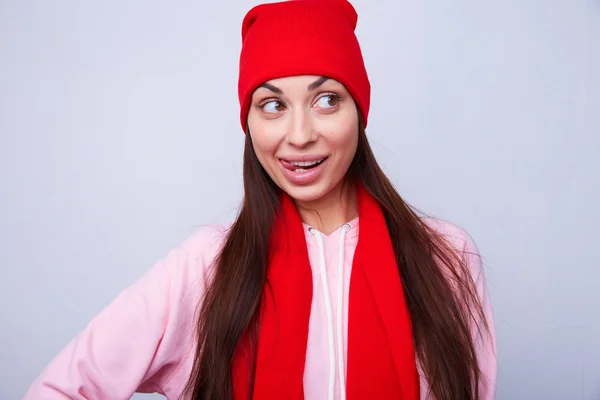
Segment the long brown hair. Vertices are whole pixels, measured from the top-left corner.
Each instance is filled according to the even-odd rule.
[[[432,394],[439,400],[478,399],[481,374],[471,329],[475,320],[483,320],[482,330],[488,328],[468,266],[459,253],[425,223],[421,217],[402,199],[377,163],[368,142],[362,123],[360,123],[358,147],[347,177],[361,183],[379,203],[384,213],[394,248],[413,326],[413,337],[418,360],[428,381]],[[200,305],[197,327],[197,347],[191,374],[184,393],[195,400],[231,400],[233,396],[231,365],[237,345],[243,335],[249,335],[254,361],[256,360],[256,343],[258,339],[258,317],[268,264],[269,235],[278,207],[278,189],[262,167],[253,149],[251,137],[248,131],[245,144],[243,169],[244,197],[241,209],[214,264],[214,277]]]

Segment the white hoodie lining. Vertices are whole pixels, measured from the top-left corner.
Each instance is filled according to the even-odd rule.
[[[336,329],[334,329],[334,323],[326,268],[325,251],[322,236],[320,232],[313,228],[309,228],[309,232],[316,237],[319,253],[319,270],[323,288],[327,321],[329,348],[329,359],[328,400],[334,400],[336,361],[334,346],[334,332],[337,331],[337,359],[340,387],[341,400],[346,400],[345,379],[343,331],[343,300],[344,278],[343,274],[344,268],[345,240],[346,234],[351,228],[349,224],[344,224],[340,232],[338,268],[337,307]]]

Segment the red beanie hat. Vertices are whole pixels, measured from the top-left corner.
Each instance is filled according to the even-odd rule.
[[[317,75],[329,77],[342,83],[350,93],[357,104],[366,127],[370,103],[370,84],[364,63],[360,46],[354,31],[356,27],[358,16],[353,6],[347,0],[292,0],[282,2],[262,4],[251,9],[245,16],[242,26],[242,47],[240,56],[238,94],[241,108],[240,113],[242,128],[246,131],[248,114],[251,98],[255,89],[263,83],[276,78],[299,75]]]

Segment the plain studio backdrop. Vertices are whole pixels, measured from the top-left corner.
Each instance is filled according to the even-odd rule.
[[[238,122],[237,77],[241,20],[255,0],[161,2],[139,1],[1,1],[0,6],[0,268],[0,399],[18,399],[55,354],[118,294],[199,226],[233,219],[242,194],[241,165],[244,136]],[[478,1],[354,0],[359,16],[359,34],[372,84],[372,107],[368,135],[380,162],[408,203],[428,213],[454,222],[471,232],[484,258],[496,323],[499,355],[498,400],[551,399],[563,400],[600,399],[600,264],[598,260],[600,213],[600,0],[528,0]]]

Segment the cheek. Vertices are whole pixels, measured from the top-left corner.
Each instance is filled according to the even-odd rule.
[[[348,158],[353,159],[358,143],[358,114],[356,109],[352,107],[346,107],[339,113],[337,118],[333,118],[327,122],[327,126],[323,126],[323,132],[327,132],[324,136],[326,135],[328,143],[332,150],[334,150],[344,154],[340,154],[344,160]]]
[[[268,130],[262,129],[259,127],[253,127],[249,124],[253,146],[253,147],[258,159],[264,168],[268,171],[272,168],[268,165],[273,164],[274,160],[273,156],[276,154],[279,146],[279,142],[274,134],[273,136]]]
[[[329,143],[333,150],[339,153],[340,159],[345,161],[352,160],[356,152],[358,141],[358,131],[355,125],[351,126],[347,126],[345,129],[332,132],[329,137],[330,138]]]

